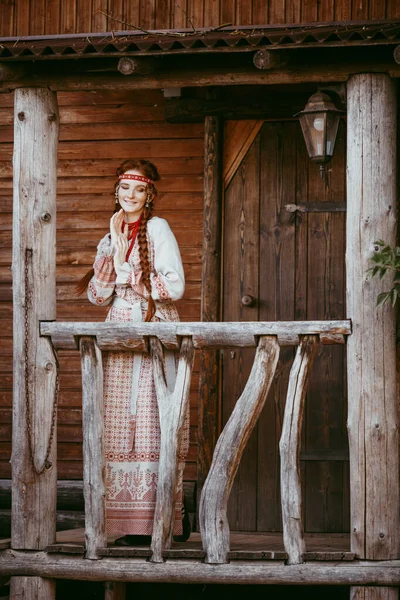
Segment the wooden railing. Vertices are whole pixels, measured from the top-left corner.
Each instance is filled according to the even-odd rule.
[[[255,347],[256,351],[254,362],[247,384],[218,440],[209,473],[202,491],[199,510],[200,527],[207,564],[227,563],[230,548],[227,506],[232,485],[243,451],[265,403],[278,362],[280,345],[297,345],[297,351],[290,374],[280,447],[281,459],[281,493],[284,545],[288,556],[288,564],[302,563],[305,550],[302,519],[302,501],[300,475],[300,439],[308,377],[318,344],[344,344],[344,336],[351,333],[350,321],[328,321],[306,322],[195,323],[73,323],[41,322],[40,335],[50,337],[55,350],[79,349],[81,354],[82,378],[83,449],[86,543],[86,557],[92,559],[100,558],[100,550],[106,546],[105,519],[105,498],[102,403],[103,391],[102,351],[126,351],[149,352],[152,358],[161,429],[161,444],[157,494],[151,549],[151,562],[163,562],[163,551],[171,546],[179,451],[188,399],[195,349],[213,349]],[[179,355],[177,377],[173,392],[168,391],[163,369],[163,348],[177,351]]]

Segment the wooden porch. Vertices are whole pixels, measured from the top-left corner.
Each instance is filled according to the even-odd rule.
[[[221,117],[205,116],[205,170],[202,323],[115,325],[100,323],[56,322],[55,262],[56,168],[58,113],[56,94],[46,88],[15,85],[14,220],[13,238],[14,320],[13,502],[12,547],[5,540],[0,547],[0,574],[12,575],[15,596],[28,585],[46,600],[54,598],[54,578],[128,582],[132,581],[320,585],[352,585],[354,597],[373,597],[378,585],[384,588],[375,597],[395,599],[400,586],[398,444],[395,363],[395,317],[388,307],[377,316],[375,303],[382,284],[365,276],[377,237],[395,243],[396,197],[396,89],[388,74],[370,72],[352,75],[359,70],[347,65],[333,74],[320,67],[296,74],[302,81],[347,80],[348,122],[347,177],[348,206],[347,229],[347,320],[313,321],[220,320],[221,279]],[[105,520],[102,406],[102,352],[115,350],[148,352],[152,355],[161,420],[162,444],[156,512],[151,548],[116,548],[105,532]],[[304,534],[301,506],[303,497],[300,452],[307,383],[317,348],[322,344],[346,345],[348,362],[350,469],[352,485],[350,534]],[[283,535],[229,531],[227,512],[228,499],[243,452],[264,405],[276,372],[279,354],[286,345],[296,350],[290,369],[280,447],[280,481]],[[58,383],[57,352],[80,351],[82,374],[82,402],[85,512],[85,530],[56,533],[57,444],[52,444]],[[187,405],[195,349],[201,354],[200,397],[200,459],[199,522],[201,533],[194,533],[185,545],[172,541],[172,520],[182,419]],[[215,412],[218,363],[217,350],[252,348],[256,356],[246,385],[218,439]],[[179,353],[178,377],[173,393],[166,388],[162,364],[165,349]],[[215,444],[205,452],[202,436],[206,430]],[[114,85],[115,77],[104,76],[103,89]],[[211,82],[223,85],[227,82],[218,72]],[[267,81],[277,83],[280,71],[271,72]],[[75,90],[76,81],[66,80],[59,84]],[[400,69],[394,64],[386,72],[398,77]],[[251,73],[251,81],[263,82],[265,78]],[[35,434],[26,436],[27,419]],[[34,85],[47,85],[49,80],[38,78]],[[364,593],[358,586],[371,586],[370,595]],[[35,203],[25,201],[33,189]],[[293,71],[283,75],[293,84]],[[186,84],[194,82],[183,72]],[[168,76],[167,83],[181,82]],[[99,85],[92,76],[89,85]],[[211,81],[199,78],[197,85]],[[159,77],[151,85],[160,86]],[[118,597],[110,592],[108,600]]]
[[[285,551],[282,533],[238,532],[232,531],[230,538],[230,550],[228,554],[228,560],[270,560],[287,561],[287,555]],[[350,535],[346,533],[329,534],[313,533],[306,533],[304,537],[307,549],[303,559],[307,561],[351,561],[355,559],[355,554],[350,551]],[[85,532],[83,528],[63,531],[56,533],[56,543],[45,548],[48,554],[85,554]],[[163,552],[163,558],[185,559],[183,558],[204,559],[205,553],[202,547],[201,533],[193,532],[187,542],[178,542],[172,541],[171,548]],[[151,554],[150,546],[135,546],[122,548],[114,545],[115,537],[107,537],[107,547],[98,552],[101,556],[132,558],[149,558]],[[0,548],[5,549],[10,546],[10,540],[0,540]]]

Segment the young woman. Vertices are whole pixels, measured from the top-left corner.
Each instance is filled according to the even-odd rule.
[[[99,243],[92,277],[88,284],[88,297],[91,302],[98,305],[111,305],[107,318],[111,322],[146,321],[179,321],[174,302],[182,297],[184,290],[184,274],[179,249],[175,238],[166,220],[151,215],[157,194],[154,183],[160,179],[156,167],[147,160],[127,160],[117,170],[118,180],[115,185],[116,210],[110,222],[110,232]],[[115,542],[121,545],[151,542],[151,537],[156,497],[160,443],[160,429],[151,358],[143,353],[112,352],[104,354],[104,400],[106,475],[106,510],[107,532],[109,536],[121,535]],[[188,420],[180,457],[180,470],[174,534],[182,537],[182,475],[188,447]],[[175,359],[172,353],[166,354],[166,376],[175,377]]]

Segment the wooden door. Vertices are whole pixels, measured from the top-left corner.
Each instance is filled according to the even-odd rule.
[[[264,123],[226,189],[224,206],[223,317],[225,321],[341,319],[345,317],[344,294],[345,174],[345,127],[340,127],[334,159],[327,167],[326,177],[321,179],[318,167],[309,161],[298,122]],[[304,521],[306,531],[344,532],[348,530],[349,517],[346,412],[345,354],[342,346],[320,346],[315,362],[307,396],[301,461],[304,492]],[[233,487],[229,507],[229,522],[232,530],[257,531],[275,531],[281,529],[278,446],[282,423],[289,373],[295,350],[283,346],[274,383],[262,415],[245,452]],[[253,350],[223,352],[222,421],[226,422],[246,382],[254,356]],[[329,202],[329,212],[288,212],[285,205]]]

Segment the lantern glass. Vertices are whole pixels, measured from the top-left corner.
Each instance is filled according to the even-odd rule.
[[[311,161],[321,164],[329,162],[332,158],[340,117],[340,112],[326,94],[318,93],[311,97],[303,111],[299,114],[299,118],[309,157]]]

